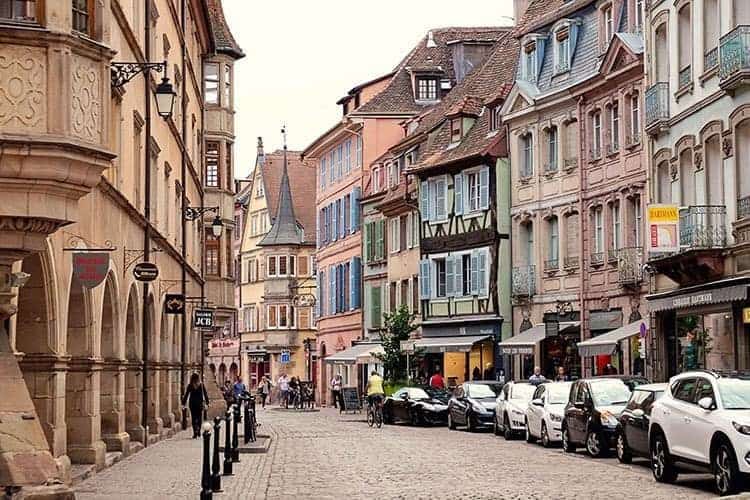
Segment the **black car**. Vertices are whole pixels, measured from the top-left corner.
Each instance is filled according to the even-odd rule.
[[[500,394],[503,384],[497,381],[474,381],[463,383],[457,387],[448,403],[448,426],[452,431],[458,425],[464,425],[471,431],[481,428],[489,428],[493,426],[496,402],[496,398]]]
[[[649,384],[650,382],[648,379],[642,376],[634,375],[602,375],[598,376],[592,377],[592,379],[602,379],[611,378],[618,379],[625,383],[632,392],[635,388],[645,384]]]
[[[630,463],[633,456],[650,457],[648,434],[650,421],[651,410],[654,402],[661,397],[667,387],[666,383],[640,385],[634,389],[629,400],[619,419],[619,424],[617,428],[616,449],[618,459],[622,463]]]
[[[385,423],[406,422],[414,425],[431,424],[445,424],[447,420],[447,406],[450,393],[429,387],[419,387],[415,386],[401,388],[393,394],[385,399],[383,407],[383,415]]]
[[[589,378],[576,381],[572,385],[568,403],[565,408],[562,425],[562,439],[564,452],[573,453],[578,445],[583,445],[591,457],[599,457],[605,454],[609,448],[614,446],[619,417],[629,400],[632,391],[623,378],[610,376]]]

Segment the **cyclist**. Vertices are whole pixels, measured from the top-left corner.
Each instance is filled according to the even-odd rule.
[[[373,410],[382,403],[384,397],[383,378],[373,369],[367,383],[366,392],[368,403]]]

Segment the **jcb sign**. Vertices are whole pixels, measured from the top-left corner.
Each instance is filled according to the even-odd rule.
[[[210,329],[214,327],[214,311],[206,309],[196,309],[194,312],[194,322],[193,324],[195,328]]]

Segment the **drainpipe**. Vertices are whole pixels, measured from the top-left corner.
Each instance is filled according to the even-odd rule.
[[[181,184],[182,188],[180,217],[181,229],[181,253],[183,262],[181,267],[181,292],[184,302],[186,295],[186,279],[187,253],[186,249],[187,241],[186,235],[187,223],[185,216],[186,207],[186,189],[187,147],[188,140],[187,125],[186,74],[186,42],[183,41],[181,49],[181,73],[183,77],[183,89],[181,100],[182,117],[181,122],[181,133],[183,145],[181,159]],[[186,353],[187,315],[183,309],[181,325],[180,365],[180,392],[186,387]],[[184,35],[186,31],[186,0],[181,0],[181,27]],[[181,424],[183,429],[187,427],[187,414],[183,411]]]
[[[144,73],[145,110],[145,167],[144,214],[146,221],[144,233],[143,258],[145,262],[149,262],[150,252],[151,223],[150,218],[150,201],[151,187],[150,183],[151,165],[151,78],[149,73]],[[142,311],[142,343],[143,369],[142,392],[142,424],[144,428],[144,448],[148,445],[149,434],[148,429],[148,395],[149,391],[148,384],[149,329],[147,311],[149,287],[149,282],[143,282]],[[150,0],[144,0],[145,17],[144,38],[144,46],[145,58],[147,62],[150,56],[151,44],[150,40],[151,32],[150,26],[151,20]]]

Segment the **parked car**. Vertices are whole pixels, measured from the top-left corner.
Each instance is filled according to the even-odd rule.
[[[495,415],[493,425],[493,430],[496,435],[503,435],[508,440],[525,432],[526,426],[526,410],[531,400],[536,388],[536,386],[526,382],[511,382],[505,384],[502,389],[496,400]]]
[[[449,429],[453,430],[459,425],[464,425],[471,431],[492,426],[495,412],[495,401],[502,388],[501,383],[494,381],[474,381],[463,383],[457,387],[448,403],[448,410],[447,421]]]
[[[590,456],[597,458],[605,454],[610,447],[614,445],[618,420],[630,397],[631,391],[622,378],[610,376],[584,379],[576,381],[572,384],[568,402],[565,408],[562,426],[562,442],[564,451],[570,453],[574,452],[577,446],[584,445]]]
[[[401,388],[392,395],[385,399],[383,407],[384,421],[389,424],[397,422],[407,422],[413,425],[432,424],[445,424],[447,420],[447,407],[449,396],[448,392],[431,388],[414,386]]]
[[[640,385],[633,390],[630,399],[619,418],[619,423],[617,428],[616,449],[618,460],[622,463],[630,463],[633,456],[649,457],[649,445],[648,436],[650,417],[654,402],[662,396],[667,386],[666,382],[657,384],[648,384]]]
[[[652,472],[658,482],[673,482],[684,467],[709,471],[714,475],[715,488],[720,495],[732,494],[739,490],[750,471],[750,372],[691,371],[672,377],[664,394],[653,406],[649,434],[649,444]]]
[[[539,438],[544,447],[550,447],[552,443],[562,441],[561,426],[564,410],[569,398],[572,382],[554,382],[538,385],[526,410],[526,442],[533,442]]]
[[[636,375],[600,375],[592,378],[597,379],[614,378],[620,380],[627,385],[632,392],[638,386],[651,383],[648,379],[642,376]]]

